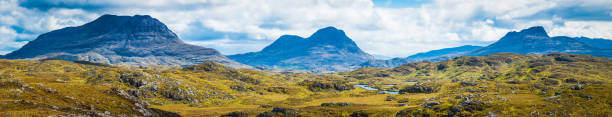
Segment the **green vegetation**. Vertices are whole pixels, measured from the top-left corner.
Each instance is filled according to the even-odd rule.
[[[116,115],[137,116],[161,114],[167,116],[174,114],[185,116],[356,116],[382,116],[386,117],[423,116],[485,116],[489,115],[524,116],[609,116],[612,112],[612,60],[584,55],[555,53],[544,55],[521,55],[505,53],[480,57],[460,57],[446,61],[412,63],[393,68],[362,68],[354,71],[330,74],[274,73],[243,69],[229,69],[220,64],[211,62],[183,68],[161,67],[137,68],[81,62],[72,62],[57,60],[34,61],[16,60],[0,60],[0,116],[94,115]],[[400,94],[386,94],[379,91],[353,87],[358,84],[363,84],[383,90],[400,92]],[[418,81],[416,83],[404,81]]]

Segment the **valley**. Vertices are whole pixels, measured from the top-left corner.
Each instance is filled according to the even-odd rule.
[[[461,57],[438,62],[422,62],[405,64],[394,68],[363,68],[353,71],[326,74],[282,73],[267,72],[245,69],[231,69],[220,64],[212,62],[181,68],[130,68],[82,62],[78,63],[60,60],[33,61],[23,60],[0,60],[0,86],[1,90],[0,116],[79,115],[124,116],[177,116],[309,116],[485,116],[502,115],[525,116],[604,116],[610,113],[612,98],[611,89],[612,63],[610,59],[582,55],[555,53],[543,55],[523,55],[508,53],[501,53],[478,57]],[[354,86],[360,84],[381,90],[370,90]],[[397,91],[398,94],[385,93],[381,91]]]

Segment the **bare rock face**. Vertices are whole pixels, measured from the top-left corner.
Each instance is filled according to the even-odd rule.
[[[81,26],[73,27],[69,27],[49,32],[41,35],[18,50],[4,56],[3,58],[14,59],[32,59],[36,60],[47,59],[60,59],[74,61],[87,61],[99,63],[114,64],[124,64],[140,66],[152,65],[185,66],[197,64],[211,61],[221,63],[236,68],[247,68],[247,66],[230,60],[214,49],[187,44],[182,41],[164,24],[158,20],[147,15],[124,16],[104,15],[97,19]]]
[[[347,36],[344,31],[331,27],[327,27],[318,30],[308,38],[304,38],[292,35],[283,35],[273,43],[258,52],[253,52],[228,56],[232,59],[245,64],[266,69],[279,69],[304,71],[314,73],[321,73],[345,71],[353,70],[360,67],[359,64],[375,58],[373,56],[361,50],[352,39]]]

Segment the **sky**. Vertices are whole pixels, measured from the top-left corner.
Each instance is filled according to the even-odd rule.
[[[141,0],[0,0],[0,54],[6,54],[19,48],[39,35],[50,31],[72,26],[79,26],[91,21],[104,14],[125,15],[149,15],[162,21],[183,40],[188,43],[216,49],[226,55],[258,51],[282,35],[288,34],[308,37],[318,29],[331,26],[344,30],[363,50],[371,54],[392,57],[405,57],[415,53],[444,48],[466,45],[474,45],[485,46],[497,40],[510,31],[517,31],[534,26],[544,26],[551,36],[568,36],[612,39],[612,0],[149,0],[145,2]]]

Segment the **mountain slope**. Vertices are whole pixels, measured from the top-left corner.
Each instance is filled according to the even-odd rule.
[[[612,49],[612,40],[603,39],[599,38],[593,38],[593,39],[585,37],[576,37],[575,40],[591,45],[591,46],[603,49]]]
[[[438,61],[445,60],[464,55],[474,50],[482,48],[481,46],[464,45],[464,46],[455,47],[451,48],[447,48],[420,53],[415,54],[407,57],[405,58],[394,58],[386,60],[371,60],[364,63],[360,64],[361,67],[375,67],[390,68],[400,66],[400,65],[412,62],[429,61]]]
[[[187,44],[182,41],[164,24],[158,20],[147,15],[124,16],[104,15],[97,19],[81,26],[75,27],[69,27],[49,32],[41,35],[18,50],[4,56],[4,58],[13,59],[27,59],[29,58],[37,60],[48,59],[61,59],[73,61],[86,61],[110,64],[149,65],[171,65],[186,66],[211,61],[219,62],[237,68],[245,68],[245,66],[230,60],[214,49]]]
[[[407,57],[407,59],[426,60],[430,60],[428,61],[439,59],[446,59],[456,57],[475,50],[483,47],[479,46],[465,45],[463,46],[455,47],[429,51],[428,52],[418,53]]]
[[[544,28],[540,26],[537,26],[522,30],[519,32],[510,32],[508,33],[498,41],[490,45],[472,52],[466,55],[476,56],[480,56],[502,52],[510,52],[522,54],[534,53],[539,54],[543,54],[555,52],[571,53],[580,54],[586,54],[590,55],[608,57],[612,57],[612,55],[606,54],[610,52],[593,46],[586,43],[581,42],[573,38],[564,36],[549,37]]]
[[[356,68],[355,64],[359,64],[368,60],[372,60],[373,56],[361,50],[354,41],[347,37],[344,31],[331,27],[325,27],[327,28],[320,29],[308,38],[304,38],[293,35],[284,35],[260,51],[242,54],[227,56],[230,58],[241,63],[266,69],[302,70],[314,73],[321,73],[351,70]]]

